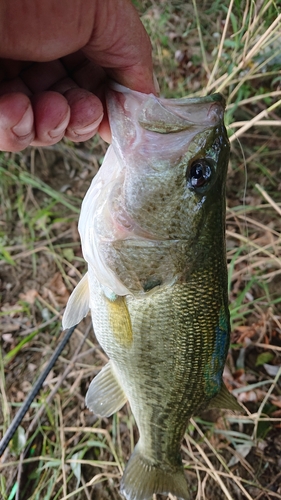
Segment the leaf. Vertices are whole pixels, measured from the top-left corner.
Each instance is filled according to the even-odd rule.
[[[242,393],[251,391],[262,386],[272,384],[272,380],[264,380],[262,381],[235,389],[232,392],[233,395],[237,396]]]
[[[25,431],[23,427],[19,426],[16,432],[13,437],[12,442],[11,451],[18,455],[22,450],[24,447],[26,443],[26,440]]]
[[[15,262],[8,251],[4,248],[1,245],[0,250],[0,255],[2,255],[2,258],[9,264],[13,266],[17,265],[16,264]]]
[[[15,482],[13,486],[9,496],[8,499],[9,500],[13,500],[16,494],[18,487],[18,482]]]
[[[54,468],[58,468],[61,464],[61,460],[57,459],[58,460],[50,460],[44,464],[39,468],[38,467],[37,471],[41,471],[45,469]]]
[[[238,454],[244,458],[248,455],[253,445],[252,441],[244,444],[240,444],[235,447]],[[230,459],[230,460],[228,463],[228,467],[234,466],[235,465],[240,462],[240,460],[239,456],[235,455]]]
[[[97,447],[107,449],[108,447],[105,443],[95,440],[88,440],[87,442],[87,446],[90,447]]]
[[[52,293],[56,301],[59,305],[65,306],[68,300],[69,296],[70,295],[68,290],[67,289],[62,276],[60,272],[56,272],[51,279],[47,282],[45,287],[47,295],[48,297],[48,292]]]
[[[269,375],[273,377],[275,377],[277,374],[280,368],[280,365],[272,365],[264,363],[264,368]]]
[[[35,301],[37,296],[38,296],[38,293],[36,289],[30,289],[25,293],[20,293],[19,296],[20,299],[28,303],[29,304],[33,305]]]
[[[214,433],[220,434],[226,436],[236,449],[240,448],[238,447],[244,445],[252,447],[254,443],[252,439],[246,434],[241,432],[228,430],[219,429],[214,431],[216,432]]]
[[[75,256],[74,252],[72,248],[67,248],[63,250],[63,254],[66,260],[69,260],[67,261],[72,262],[74,260]]]
[[[274,354],[270,352],[261,352],[263,353],[259,354],[256,360],[255,366],[259,366],[264,365],[264,364],[269,362],[274,358]]]
[[[15,356],[18,354],[24,345],[30,341],[37,335],[39,328],[35,330],[35,331],[28,335],[22,340],[12,349],[5,355],[3,359],[4,363],[4,366]]]
[[[79,485],[81,480],[81,463],[75,461],[70,463],[71,468],[74,474],[77,479],[77,484],[76,489]],[[84,455],[84,451],[80,451],[73,454],[71,458],[72,460],[81,459]]]

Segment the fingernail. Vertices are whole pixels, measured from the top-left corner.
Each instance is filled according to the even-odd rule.
[[[103,117],[103,115],[102,114],[99,118],[99,119],[84,127],[79,129],[75,128],[75,130],[73,130],[73,133],[80,136],[85,135],[92,133],[94,133],[97,129],[101,122]]]
[[[70,117],[70,109],[65,118],[56,128],[49,131],[49,135],[52,139],[56,139],[56,138],[61,136],[65,131],[68,125]]]
[[[28,135],[31,134],[33,127],[33,112],[31,106],[28,106],[28,107],[18,124],[13,127],[12,128],[13,133],[20,138],[23,138]]]

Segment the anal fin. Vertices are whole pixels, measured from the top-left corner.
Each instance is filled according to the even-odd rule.
[[[212,398],[207,407],[208,409],[212,408],[225,409],[229,409],[235,411],[239,411],[240,413],[244,413],[244,410],[240,405],[234,396],[229,392],[224,383],[223,382],[220,390],[218,394],[213,398]]]
[[[116,377],[111,360],[92,381],[87,392],[85,400],[86,402],[86,406],[97,415],[104,417],[108,417],[123,407],[127,400],[126,396]]]

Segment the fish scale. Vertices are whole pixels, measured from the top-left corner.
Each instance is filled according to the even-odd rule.
[[[225,242],[225,186],[229,146],[223,122],[224,101],[219,94],[194,99],[166,100],[142,94],[114,84],[107,97],[108,112],[113,139],[102,165],[83,201],[79,223],[83,254],[88,264],[88,271],[71,295],[63,319],[64,329],[76,324],[87,314],[90,307],[96,338],[110,359],[108,363],[91,382],[86,397],[86,405],[99,416],[108,417],[129,402],[141,436],[126,466],[120,487],[121,494],[128,500],[149,500],[154,493],[171,493],[184,500],[190,497],[180,455],[181,442],[191,416],[206,408],[216,407],[240,410],[240,406],[224,385],[222,375],[228,348],[230,331],[227,292],[227,276]]]
[[[222,300],[220,283],[214,286],[214,273],[201,270],[190,278],[188,284],[169,287],[153,294],[150,298],[126,299],[128,311],[131,319],[133,340],[129,348],[121,343],[117,346],[114,332],[107,319],[111,317],[106,310],[112,306],[101,290],[95,307],[92,311],[94,327],[99,342],[115,365],[119,380],[129,400],[138,426],[146,457],[156,460],[171,460],[178,451],[188,421],[192,414],[200,409],[204,400],[203,408],[214,394],[206,395],[206,382],[202,373],[202,366],[207,365],[214,352],[216,329],[218,325]],[[224,364],[228,346],[225,344],[221,357]],[[159,380],[161,390],[166,389],[164,401],[160,387],[155,385],[155,380]],[[118,307],[113,311],[118,322]],[[197,291],[205,297],[203,304]],[[170,374],[170,385],[167,379],[167,370]],[[161,380],[165,380],[165,387],[161,387]],[[168,438],[162,447],[158,445]],[[209,290],[210,273],[212,286]],[[221,387],[216,387],[217,393]],[[156,357],[157,365],[153,362]],[[202,305],[204,310],[202,315]]]

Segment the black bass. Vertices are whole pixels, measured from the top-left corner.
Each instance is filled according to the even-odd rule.
[[[229,344],[229,322],[225,241],[225,187],[229,150],[229,145],[223,121],[224,102],[219,93],[201,98],[167,100],[139,93],[114,84],[108,94],[107,102],[113,142],[83,202],[79,224],[83,252],[89,270],[71,295],[63,319],[63,327],[68,328],[76,324],[91,310],[95,334],[110,361],[93,380],[86,396],[86,405],[99,416],[108,416],[119,410],[128,399],[139,430],[140,438],[125,470],[121,485],[121,492],[127,500],[143,500],[151,498],[154,493],[171,493],[185,500],[189,498],[188,487],[184,475],[180,452],[181,443],[189,418],[207,407],[241,409],[223,384],[222,375]]]

